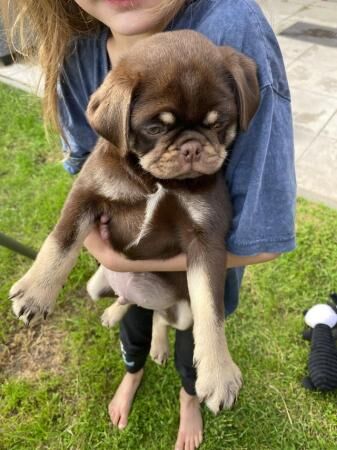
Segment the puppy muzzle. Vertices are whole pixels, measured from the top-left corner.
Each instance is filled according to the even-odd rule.
[[[167,147],[159,144],[155,148],[140,159],[140,163],[144,169],[159,179],[175,179],[196,178],[203,175],[209,175],[214,173],[219,170],[222,165],[227,154],[225,146],[211,143],[203,136],[195,132],[182,135]]]

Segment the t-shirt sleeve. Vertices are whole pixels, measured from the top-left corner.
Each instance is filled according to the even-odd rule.
[[[57,91],[58,99],[59,119],[63,135],[61,138],[63,153],[64,153],[63,166],[69,173],[74,174],[78,173],[87,158],[93,149],[97,140],[97,136],[87,121],[85,113],[91,92],[80,68],[75,66],[76,60],[74,57],[71,62],[67,62],[64,66],[58,81]]]
[[[226,176],[233,207],[233,219],[232,226],[227,243],[228,250],[235,254],[243,256],[253,255],[263,252],[285,252],[293,250],[295,246],[295,213],[296,191],[293,132],[290,100],[280,95],[270,86],[266,86],[261,91],[260,106],[247,132],[239,135],[233,147],[229,164],[227,168]]]

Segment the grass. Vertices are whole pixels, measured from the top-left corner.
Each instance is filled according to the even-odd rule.
[[[31,265],[29,260],[0,247],[0,416],[0,449],[13,450],[107,449],[112,450],[165,450],[173,448],[178,424],[178,402],[179,381],[171,359],[167,367],[161,368],[149,361],[146,368],[146,374],[134,405],[127,430],[118,433],[109,426],[107,405],[123,373],[123,365],[120,357],[117,330],[107,330],[100,325],[99,317],[109,302],[104,300],[95,304],[88,300],[83,287],[96,265],[84,251],[60,298],[54,315],[44,324],[34,330],[27,329],[13,316],[7,296],[9,288]],[[337,289],[337,242],[336,233],[337,211],[300,199],[298,203],[298,250],[271,263],[249,268],[246,274],[239,309],[228,322],[227,333],[232,352],[243,373],[245,381],[238,403],[232,411],[226,411],[216,417],[204,408],[205,440],[201,450],[278,449],[337,449],[337,427],[336,393],[323,394],[304,390],[300,382],[306,371],[309,344],[300,338],[303,327],[302,310],[318,302],[326,302],[329,292]],[[0,85],[0,230],[37,249],[54,224],[72,180],[61,167],[58,140],[46,141],[42,126],[39,103],[36,98]]]

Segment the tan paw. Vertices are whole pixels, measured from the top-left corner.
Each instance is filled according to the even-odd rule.
[[[201,362],[198,367],[198,375],[196,385],[196,391],[200,401],[204,401],[210,410],[215,414],[216,414],[223,409],[230,409],[234,404],[238,396],[242,383],[242,377],[241,372],[237,365],[232,361],[229,361],[224,364],[223,363],[219,366],[207,364]]]
[[[152,339],[151,346],[150,355],[153,361],[158,364],[161,365],[167,364],[166,363],[169,357],[169,344],[168,339],[160,339],[156,338],[158,339]]]
[[[101,322],[103,326],[111,328],[121,321],[124,316],[131,305],[127,303],[126,304],[122,304],[119,300],[124,300],[120,297],[116,302],[111,305],[110,307],[106,308],[102,316],[101,317]]]
[[[114,311],[111,311],[111,307],[107,308],[106,308],[101,317],[101,321],[102,325],[106,327],[111,328],[120,322],[120,318],[118,314],[114,314]]]
[[[27,325],[38,322],[42,318],[46,319],[47,316],[52,312],[59,289],[58,287],[51,283],[47,283],[42,280],[38,280],[28,274],[27,274],[11,287],[9,298],[12,302],[12,309],[15,315]]]

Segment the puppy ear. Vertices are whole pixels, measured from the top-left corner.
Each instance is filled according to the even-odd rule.
[[[240,53],[229,47],[219,47],[225,66],[225,68],[232,76],[236,93],[237,101],[239,108],[240,118],[239,122],[241,130],[246,131],[251,120],[257,111],[259,104],[259,86],[257,74],[257,67],[254,61],[250,58]]]
[[[87,109],[86,114],[88,121],[94,130],[100,135],[117,147],[123,157],[128,151],[129,122],[130,118],[130,107],[133,93],[137,83],[137,80],[125,71],[122,67],[118,66],[107,75],[102,85],[94,92],[90,98]]]

